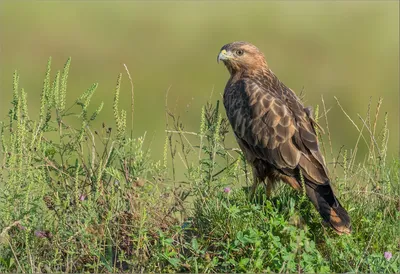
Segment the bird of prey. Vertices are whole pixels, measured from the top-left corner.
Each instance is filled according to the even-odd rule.
[[[330,184],[327,167],[319,148],[317,135],[315,129],[318,125],[312,117],[311,108],[305,108],[300,100],[292,90],[284,85],[270,69],[262,52],[255,46],[247,42],[239,42],[228,43],[222,47],[216,61],[223,61],[229,72],[230,76],[225,88],[223,99],[226,113],[238,143],[246,158],[253,168],[254,182],[252,188],[252,195],[260,183],[264,183],[269,197],[274,184],[279,180],[287,183],[296,190],[305,189],[307,195],[324,220],[339,234],[351,234],[351,225],[349,215],[336,198]]]

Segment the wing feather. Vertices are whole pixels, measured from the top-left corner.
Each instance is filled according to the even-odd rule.
[[[309,109],[305,109],[291,90],[279,93],[274,90],[270,90],[266,87],[260,86],[259,81],[246,81],[242,80],[225,92],[224,97],[224,102],[228,118],[242,147],[246,147],[247,158],[255,159],[259,159],[267,162],[283,172],[292,171],[297,168],[301,169],[303,174],[307,179],[316,184],[326,184],[328,181],[328,175],[323,158],[319,150],[317,137],[311,121],[309,117],[310,113]],[[287,96],[293,93],[293,97]]]

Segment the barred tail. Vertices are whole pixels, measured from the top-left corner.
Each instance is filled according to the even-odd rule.
[[[330,224],[333,229],[339,234],[349,234],[352,232],[350,218],[346,210],[341,206],[339,202],[335,196],[331,187],[329,184],[325,185],[314,185],[316,184],[306,182],[306,191],[307,195],[310,199],[324,220],[325,221]]]

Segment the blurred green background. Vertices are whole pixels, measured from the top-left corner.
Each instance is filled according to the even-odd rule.
[[[15,69],[19,70],[21,77],[21,85],[28,93],[30,115],[37,112],[46,63],[49,56],[53,56],[53,70],[61,69],[68,56],[72,57],[67,99],[70,103],[94,82],[99,82],[99,87],[92,101],[93,110],[104,100],[105,105],[98,121],[112,124],[112,105],[113,93],[118,73],[124,72],[121,99],[121,108],[130,109],[130,84],[122,64],[128,65],[135,87],[135,102],[134,135],[140,136],[147,132],[147,141],[156,160],[161,158],[165,137],[165,92],[171,86],[168,97],[168,107],[181,116],[187,131],[198,131],[201,107],[211,98],[213,102],[221,97],[229,74],[223,66],[216,63],[216,57],[222,45],[237,40],[244,40],[254,43],[264,52],[271,68],[285,84],[298,93],[305,87],[305,105],[320,105],[322,94],[330,111],[328,116],[335,150],[343,145],[348,149],[353,148],[358,136],[357,132],[334,101],[333,96],[338,97],[345,109],[358,125],[362,125],[356,113],[365,114],[371,96],[374,108],[380,96],[384,98],[381,112],[389,112],[390,148],[389,155],[397,158],[399,150],[399,1],[306,1],[249,2],[173,1],[146,2],[136,1],[75,1],[53,2],[2,1],[0,5],[0,120],[6,119],[12,96],[12,75]],[[236,146],[231,134],[228,143]],[[365,150],[365,144],[361,144],[361,149]]]

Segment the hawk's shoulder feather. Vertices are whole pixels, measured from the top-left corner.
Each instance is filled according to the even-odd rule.
[[[252,78],[248,77],[227,85],[224,95],[224,103],[228,117],[237,138],[248,159],[259,159],[267,162],[280,170],[292,170],[299,166],[305,171],[310,180],[320,184],[329,181],[323,158],[319,151],[317,137],[308,114],[295,94],[278,80],[261,77]]]

